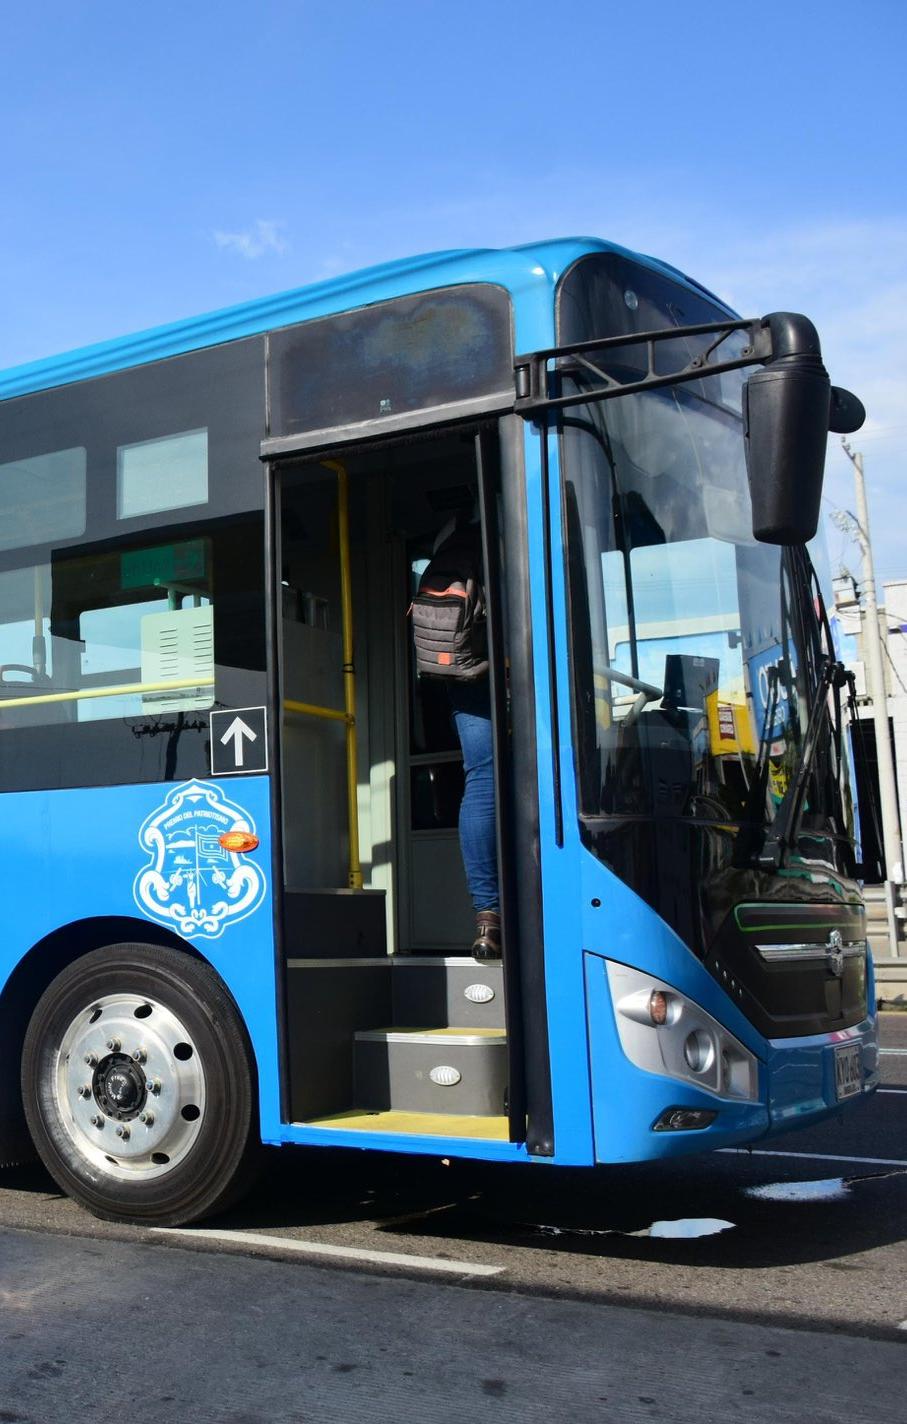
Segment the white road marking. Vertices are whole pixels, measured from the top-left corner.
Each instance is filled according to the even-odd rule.
[[[879,1093],[883,1093],[907,1095],[907,1088],[900,1088],[884,1087],[877,1090]]]
[[[469,1262],[457,1261],[392,1252],[363,1249],[251,1232],[198,1228],[152,1228],[157,1234],[201,1240],[217,1240],[240,1245],[263,1247],[304,1254],[341,1258],[384,1265],[395,1265],[413,1269],[461,1275],[490,1276],[502,1273],[505,1267]]]
[[[871,1165],[893,1166],[907,1168],[907,1159],[892,1159],[876,1157],[864,1157],[833,1154],[811,1153],[764,1149],[724,1148],[716,1151],[738,1155],[783,1157],[811,1161],[818,1161],[860,1163]]]
[[[878,1048],[879,1055],[898,1056],[907,1056],[907,1048]]]

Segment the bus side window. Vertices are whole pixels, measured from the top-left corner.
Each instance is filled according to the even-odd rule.
[[[213,607],[210,592],[210,552],[205,539],[138,550],[103,545],[94,553],[0,573],[0,726],[36,726],[62,722],[83,722],[203,708],[212,705],[215,672]]]

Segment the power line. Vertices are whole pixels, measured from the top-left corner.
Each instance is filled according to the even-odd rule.
[[[904,693],[907,694],[907,686],[904,682],[892,657],[886,641],[883,645],[883,650],[888,660],[893,674]]]

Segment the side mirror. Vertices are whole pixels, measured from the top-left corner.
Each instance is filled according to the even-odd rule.
[[[748,378],[744,388],[743,406],[746,463],[751,496],[754,536],[759,541],[783,545],[805,543],[815,535],[819,519],[828,429],[844,434],[859,428],[866,414],[857,397],[832,386],[822,361],[818,334],[807,318],[791,313],[776,313],[764,318],[763,325],[770,331],[772,354],[764,367]]]
[[[829,431],[840,434],[850,434],[861,428],[866,418],[865,408],[860,400],[852,393],[843,388],[832,386],[829,422]]]

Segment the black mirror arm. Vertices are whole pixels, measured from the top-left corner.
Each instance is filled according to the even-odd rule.
[[[531,419],[543,411],[589,404],[643,391],[689,382],[751,366],[783,368],[785,364],[808,365],[826,377],[818,334],[812,322],[800,313],[778,312],[754,319],[736,319],[681,327],[677,326],[575,342],[514,357],[515,412]],[[713,334],[714,338],[707,348],[671,373],[656,370],[655,349],[659,343]],[[858,398],[841,388],[831,387],[829,429],[837,433],[851,433],[861,426],[866,414]],[[601,364],[607,353],[625,346],[647,346],[646,374],[637,380],[622,381]],[[572,369],[582,369],[589,380],[582,390],[566,395],[552,394],[552,379]],[[732,332],[743,332],[747,342],[736,358],[720,360],[720,347]]]

